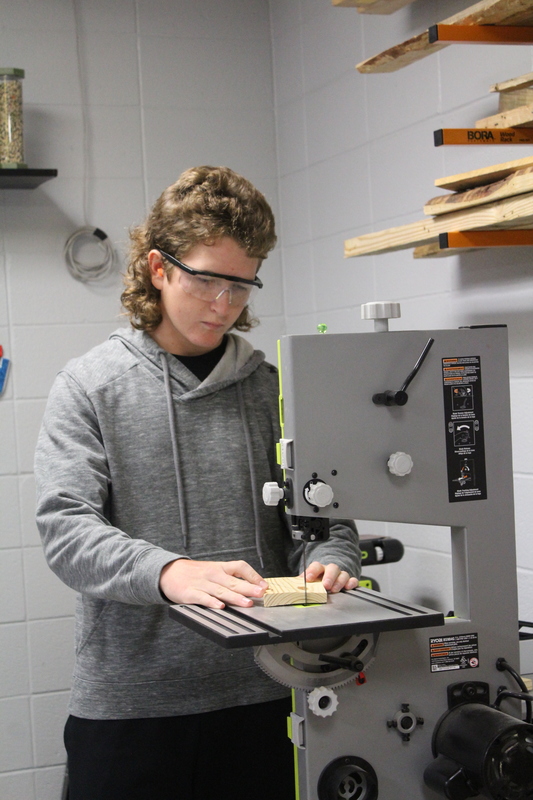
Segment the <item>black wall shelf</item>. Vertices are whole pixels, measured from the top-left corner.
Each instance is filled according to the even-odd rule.
[[[33,189],[44,182],[56,177],[58,173],[57,169],[8,168],[0,168],[0,189]]]

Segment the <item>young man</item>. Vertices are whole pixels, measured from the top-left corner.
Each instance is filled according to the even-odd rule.
[[[71,800],[250,800],[293,800],[292,752],[284,730],[288,710],[287,689],[270,680],[255,664],[250,649],[227,652],[168,618],[168,602],[194,603],[219,609],[227,603],[248,607],[265,592],[267,577],[298,572],[299,552],[293,546],[284,513],[261,502],[262,483],[280,478],[274,443],[279,439],[276,370],[234,330],[247,331],[253,323],[248,303],[262,284],[256,273],[275,242],[274,219],[266,200],[250,183],[227,168],[199,167],[187,171],[161,195],[144,224],[131,231],[132,243],[123,301],[133,329],[116,331],[107,342],[69,363],[56,379],[47,406],[36,453],[37,519],[48,563],[64,582],[78,591],[76,657],[69,717],[65,731]],[[359,567],[357,533],[351,520],[333,525],[330,541],[313,546],[313,561],[307,569],[308,580],[320,579],[331,592],[356,586]]]

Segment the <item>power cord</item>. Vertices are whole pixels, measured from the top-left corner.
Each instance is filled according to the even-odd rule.
[[[496,709],[500,705],[501,701],[507,697],[511,697],[523,700],[526,705],[526,722],[532,723],[532,697],[524,681],[517,671],[511,667],[505,658],[498,658],[496,662],[496,667],[498,671],[505,671],[509,672],[516,682],[521,690],[521,692],[511,692],[505,690],[499,693],[493,705]]]
[[[64,254],[68,269],[74,278],[85,283],[104,279],[111,272],[115,259],[115,253],[111,242],[107,235],[100,229],[87,226],[75,231],[66,242],[64,249]],[[80,259],[80,253],[84,247],[93,257],[85,261]]]

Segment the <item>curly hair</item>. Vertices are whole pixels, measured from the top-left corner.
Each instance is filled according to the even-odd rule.
[[[211,244],[223,237],[231,237],[251,258],[264,259],[276,243],[275,225],[272,210],[264,197],[250,182],[227,167],[200,166],[186,170],[176,182],[163,191],[143,224],[133,227],[130,231],[131,242],[121,301],[133,327],[151,332],[161,323],[160,291],[152,285],[148,261],[148,252],[157,247],[182,260],[197,244]],[[247,331],[257,324],[246,305],[233,327],[240,331]],[[167,276],[175,268],[165,260]]]

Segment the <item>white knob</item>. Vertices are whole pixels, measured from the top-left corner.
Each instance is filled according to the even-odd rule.
[[[388,331],[388,319],[401,317],[400,303],[391,301],[383,301],[379,302],[372,302],[361,305],[361,319],[374,320],[374,327],[375,331]]]
[[[310,504],[321,508],[328,506],[332,503],[334,496],[332,488],[326,483],[319,481],[319,482],[310,484],[305,491],[305,497]]]
[[[371,302],[361,305],[361,319],[382,319],[397,318],[401,317],[400,303],[392,301],[383,301],[379,302]]]
[[[268,482],[263,485],[262,495],[264,504],[268,506],[276,506],[284,497],[284,490],[275,482]]]
[[[338,706],[338,699],[336,694],[330,688],[321,686],[314,689],[308,694],[308,705],[314,714],[323,717],[327,717],[332,715],[336,710]]]
[[[401,451],[399,451],[392,454],[389,458],[387,465],[389,470],[393,475],[400,476],[404,476],[408,474],[412,471],[414,464],[411,456]]]

